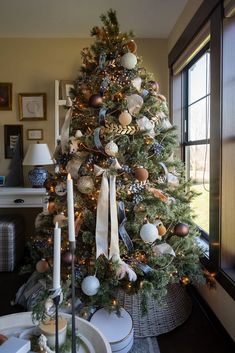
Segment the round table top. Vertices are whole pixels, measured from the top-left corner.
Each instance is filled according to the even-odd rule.
[[[112,353],[112,351],[109,343],[102,333],[93,325],[89,322],[81,318],[77,317],[75,319],[75,324],[81,338],[82,343],[78,353],[101,353]],[[32,312],[24,312],[3,316],[0,317],[0,334],[4,335],[8,337],[15,336],[24,338],[24,334],[26,335],[30,330],[28,329],[33,329],[37,326],[32,322]],[[64,318],[69,321],[71,320],[71,315],[63,313],[59,314]]]

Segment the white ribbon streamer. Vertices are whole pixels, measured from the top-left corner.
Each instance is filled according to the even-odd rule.
[[[116,176],[112,175],[108,176],[107,171],[100,167],[95,164],[94,169],[96,176],[103,174],[102,178],[101,187],[99,195],[97,207],[96,228],[96,255],[97,259],[102,253],[110,260],[115,254],[115,257],[120,257],[119,244],[118,221],[117,209],[116,198]],[[111,229],[110,244],[110,248],[108,252],[108,218],[109,210],[110,209]],[[116,160],[112,166],[117,169],[121,167]]]
[[[67,151],[69,139],[69,131],[70,123],[72,115],[72,108],[70,107],[67,112],[65,118],[63,125],[61,129],[61,145],[62,153],[65,153]]]

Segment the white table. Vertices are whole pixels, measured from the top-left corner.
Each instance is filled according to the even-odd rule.
[[[100,331],[87,321],[83,319],[76,317],[76,327],[81,337],[81,344],[78,353],[112,353],[110,345],[107,340]],[[30,330],[29,329],[34,327],[32,320],[31,312],[23,312],[4,316],[0,317],[0,333],[8,337],[13,336],[19,337],[20,336],[25,338],[23,334]],[[71,319],[71,315],[62,313],[64,314],[60,314],[69,321]]]

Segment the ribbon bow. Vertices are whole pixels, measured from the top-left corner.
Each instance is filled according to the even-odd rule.
[[[96,255],[97,259],[102,253],[110,260],[114,255],[120,257],[119,245],[118,224],[117,208],[116,199],[116,175],[108,175],[108,171],[94,164],[94,171],[97,176],[102,175],[101,189],[100,190],[97,207],[96,228]],[[111,229],[110,246],[108,252],[108,232],[109,224],[108,220],[109,212],[110,208]],[[119,169],[120,167],[119,163],[115,160],[112,165],[115,169]]]

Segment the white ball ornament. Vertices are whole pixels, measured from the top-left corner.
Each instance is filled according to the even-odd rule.
[[[132,120],[132,116],[131,115],[128,111],[126,111],[122,112],[119,116],[119,121],[122,126],[125,126],[130,124]]]
[[[152,243],[153,242],[157,239],[161,239],[161,238],[158,233],[158,231],[155,224],[147,223],[143,225],[140,230],[140,236],[144,242],[148,243]]]
[[[136,66],[137,62],[137,57],[133,53],[129,53],[129,52],[125,54],[121,57],[121,62],[120,60],[121,66],[122,66],[127,69],[132,69]]]
[[[88,194],[92,192],[94,188],[94,182],[92,177],[88,176],[83,176],[79,178],[77,182],[77,187],[80,192],[84,194]]]
[[[83,293],[89,296],[93,296],[93,295],[97,294],[98,291],[100,287],[100,283],[97,277],[93,276],[88,276],[84,278],[81,284],[81,286]]]
[[[110,141],[105,147],[105,151],[107,155],[114,157],[116,156],[118,152],[118,148],[117,144],[112,141]]]

